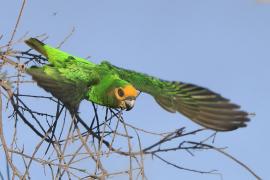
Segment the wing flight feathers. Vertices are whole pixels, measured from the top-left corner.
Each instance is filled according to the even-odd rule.
[[[157,103],[163,108],[168,111],[172,113],[178,112],[184,115],[195,122],[207,128],[219,131],[229,131],[234,130],[241,127],[245,127],[247,122],[250,120],[247,112],[240,110],[240,106],[233,103],[229,100],[223,97],[219,94],[212,91],[206,88],[202,87],[192,84],[180,82],[174,82],[166,81],[141,73],[117,67],[107,62],[102,62],[118,73],[121,78],[129,82],[135,86],[139,91],[145,92],[153,96]]]

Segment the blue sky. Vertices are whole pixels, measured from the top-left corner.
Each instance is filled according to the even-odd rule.
[[[270,145],[268,140],[270,123],[269,119],[270,85],[270,4],[259,4],[252,0],[206,0],[202,1],[188,0],[145,0],[130,1],[124,0],[57,1],[49,0],[47,1],[28,1],[16,36],[18,38],[29,32],[27,36],[35,36],[45,33],[49,36],[48,43],[56,45],[63,40],[73,27],[75,27],[75,34],[63,45],[62,49],[75,55],[83,57],[91,56],[91,61],[97,63],[105,59],[118,66],[143,72],[168,80],[177,80],[196,84],[207,87],[241,105],[244,110],[256,113],[247,127],[233,132],[218,134],[217,144],[229,147],[227,151],[251,167],[259,175],[264,179],[270,178],[269,171],[269,152]],[[168,131],[184,126],[191,130],[199,127],[179,114],[170,114],[159,107],[149,95],[143,95],[138,98],[135,109],[125,114],[125,118],[130,122],[142,128],[155,130]],[[191,158],[184,154],[172,153],[166,157],[184,166],[199,169],[212,168],[219,169],[225,179],[254,179],[251,175],[233,162],[216,153],[210,152],[199,152],[196,156]],[[184,171],[180,171],[149,158],[146,162],[146,174],[149,179],[219,179],[218,176],[196,174]],[[9,39],[20,5],[19,1],[12,0],[1,2],[0,15],[0,34],[5,35],[1,42]],[[25,45],[19,45],[18,48],[25,48]],[[4,168],[0,163],[0,171]],[[88,107],[82,107],[84,111]]]

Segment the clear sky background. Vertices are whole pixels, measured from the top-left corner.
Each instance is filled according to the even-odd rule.
[[[54,0],[40,1],[28,1],[16,37],[18,38],[29,32],[28,36],[35,36],[45,33],[49,36],[48,43],[56,45],[63,40],[73,27],[77,30],[61,49],[82,57],[92,56],[91,61],[97,63],[105,59],[118,66],[143,72],[168,80],[177,80],[202,85],[220,93],[224,96],[241,105],[243,109],[256,114],[246,128],[240,129],[234,132],[220,133],[217,138],[217,144],[229,147],[227,151],[249,166],[264,179],[270,179],[269,133],[270,73],[270,4],[259,4],[252,0],[205,0],[201,1],[189,0],[138,0],[134,1],[124,0],[90,0],[78,1]],[[150,96],[144,94],[138,98],[135,109],[125,114],[128,121],[142,128],[154,130],[168,131],[184,126],[191,130],[200,127],[178,114],[171,114],[160,108]],[[189,158],[184,154],[172,153],[166,157],[183,166],[203,170],[212,169],[217,169],[222,173],[225,180],[238,179],[254,179],[248,172],[223,156],[209,151],[210,152],[198,153],[195,157]],[[149,179],[201,179],[210,180],[220,179],[219,176],[203,175],[178,170],[163,164],[159,161],[149,158],[146,162],[146,174]],[[0,34],[5,35],[3,41],[8,40],[16,19],[21,2],[16,0],[0,0]],[[43,180],[47,178],[33,172],[35,179]],[[3,160],[1,158],[0,171],[5,173]],[[24,134],[25,138],[31,137],[31,130],[28,134]],[[17,46],[26,49],[25,45]],[[10,132],[5,129],[6,135]]]

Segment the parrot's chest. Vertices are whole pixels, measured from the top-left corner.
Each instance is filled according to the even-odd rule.
[[[99,79],[100,79],[98,83],[90,87],[87,93],[87,100],[88,100],[97,104],[113,108],[117,108],[117,106],[115,103],[115,98],[112,90],[113,80],[119,77],[114,74],[107,71],[104,71],[99,73],[100,77]]]

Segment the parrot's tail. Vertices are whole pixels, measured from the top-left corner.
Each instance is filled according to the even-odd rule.
[[[45,44],[37,39],[35,38],[32,38],[25,40],[25,42],[28,46],[37,51],[43,55],[47,58],[48,58],[48,56],[45,47],[44,49]]]

